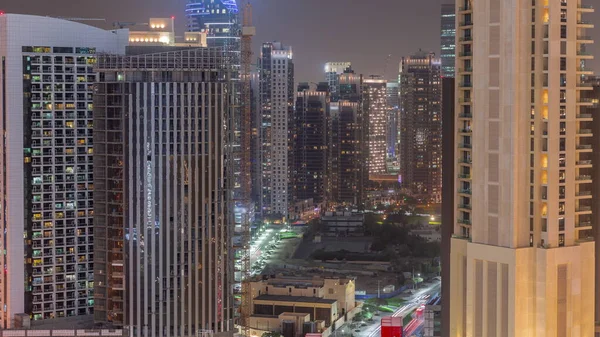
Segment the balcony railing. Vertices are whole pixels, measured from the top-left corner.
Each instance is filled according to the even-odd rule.
[[[578,175],[580,176],[576,176],[576,180],[579,181],[584,181],[591,180],[591,175]]]
[[[471,189],[459,189],[458,193],[459,192],[461,194],[466,194],[470,195],[471,193]]]

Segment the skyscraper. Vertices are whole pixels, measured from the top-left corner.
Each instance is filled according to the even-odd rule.
[[[315,89],[311,89],[307,83],[300,83],[298,87],[294,117],[295,131],[293,151],[294,159],[294,165],[292,177],[294,188],[294,201],[303,201],[311,199],[317,204],[323,202],[326,196],[327,176],[327,145],[329,110],[330,100],[327,83],[320,83]]]
[[[455,149],[454,141],[456,133],[455,126],[455,78],[451,77],[446,77],[442,79],[442,117],[443,121],[442,136],[443,141],[442,148],[443,153],[442,158],[442,179],[441,230],[442,234],[441,247],[441,292],[442,299],[441,326],[441,336],[450,336],[449,328],[450,326],[450,288],[450,250],[451,240],[454,230],[454,220],[455,174]]]
[[[331,97],[334,101],[338,99],[337,93],[339,82],[338,78],[340,74],[341,74],[347,69],[351,68],[351,62],[327,62],[325,65],[325,79],[328,84]]]
[[[441,59],[442,77],[455,77],[455,45],[456,31],[455,27],[456,23],[455,6],[454,4],[441,4]]]
[[[130,327],[129,336],[189,336],[206,329],[223,336],[232,330],[232,299],[230,295],[233,274],[230,238],[232,230],[228,211],[230,202],[225,163],[229,138],[226,126],[233,110],[231,105],[233,67],[221,48],[200,48],[151,47],[131,49],[127,56],[104,55],[99,58],[97,66],[101,74],[94,99],[95,197],[95,321]]]
[[[585,51],[585,45],[592,42],[585,33],[592,25],[584,20],[585,13],[594,11],[581,1],[480,0],[457,2],[457,34],[461,43],[457,47],[457,60],[455,162],[455,218],[450,261],[450,336],[592,336],[594,332],[594,243],[591,237],[592,189],[592,116],[582,113],[582,107],[593,105],[582,94],[591,87],[582,81],[585,60],[592,58]]]
[[[400,121],[400,171],[403,185],[410,189],[415,195],[433,202],[440,202],[441,198],[441,99],[440,60],[432,53],[420,51],[413,55],[402,59],[400,79],[401,114]]]
[[[235,0],[188,0],[186,7],[186,13],[188,30],[194,32],[202,31],[207,33],[207,42],[209,47],[234,46],[239,50],[240,37],[239,33],[240,29],[238,13],[239,13],[238,7]]]
[[[387,101],[387,81],[376,76],[363,80],[363,114],[365,123],[364,128],[366,136],[365,139],[365,147],[367,155],[368,174],[377,175],[386,173],[387,143],[387,124],[389,111]]]
[[[82,24],[54,18],[12,14],[5,14],[0,16],[0,122],[4,135],[0,140],[0,203],[2,210],[0,217],[0,264],[4,266],[0,278],[0,328],[14,328],[28,321],[85,315],[93,312],[93,179],[92,102],[93,84],[98,78],[93,68],[97,52],[123,53],[127,42],[127,32],[120,30],[110,32]]]
[[[261,212],[260,206],[262,197],[262,162],[261,157],[262,143],[260,135],[262,120],[260,101],[260,79],[258,71],[251,73],[251,116],[252,124],[251,147],[251,166],[252,188],[252,201],[255,206],[255,212]]]
[[[362,75],[357,75],[350,68],[339,75],[339,90],[338,94],[339,100],[330,104],[330,133],[328,142],[329,160],[330,197],[331,201],[361,208],[364,200],[364,184],[368,178],[368,169],[366,164],[365,137],[365,126],[362,108]]]
[[[388,158],[396,158],[397,149],[398,143],[398,128],[399,106],[399,83],[396,81],[392,82],[388,82],[386,85],[386,93],[388,113],[387,120],[387,154]]]
[[[291,47],[286,46],[279,42],[262,44],[260,63],[260,102],[262,119],[260,135],[262,148],[261,152],[262,172],[262,193],[261,208],[263,216],[268,215],[287,217],[289,201],[291,196],[289,188],[290,179],[289,146],[289,135],[288,126],[293,115],[294,103],[294,77],[293,56]]]
[[[584,67],[580,69],[586,76],[586,82],[594,89],[581,92],[584,101],[588,101],[594,104],[582,107],[580,117],[592,118],[592,149],[600,149],[600,118],[597,118],[600,114],[600,77],[592,75],[592,71]],[[592,151],[591,160],[579,163],[592,165],[593,170],[591,175],[593,183],[591,189],[592,199],[592,215],[590,223],[595,230],[600,222],[600,198],[596,197],[600,194],[600,151]],[[595,281],[595,322],[600,321],[600,284]],[[600,280],[600,245],[595,245],[595,272],[596,280]],[[596,230],[590,232],[594,235],[594,241],[600,241],[600,232]],[[594,336],[600,337],[600,331],[597,330]]]

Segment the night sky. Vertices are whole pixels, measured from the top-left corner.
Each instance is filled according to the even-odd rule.
[[[254,21],[257,31],[254,42],[256,54],[261,42],[277,40],[293,47],[296,69],[296,82],[307,81],[323,81],[323,64],[328,61],[350,61],[357,72],[367,75],[384,73],[389,78],[396,78],[400,58],[421,49],[439,54],[440,4],[449,0],[422,0],[418,1],[400,0],[251,0],[254,7]],[[11,13],[72,17],[86,17],[105,18],[109,28],[113,21],[147,22],[149,17],[167,17],[175,14],[180,34],[185,28],[184,10],[185,0],[0,0],[0,10]],[[592,66],[596,71],[600,70],[600,0],[584,0],[585,4],[595,5],[597,12],[586,16],[586,20],[596,23],[596,28],[590,33],[598,43],[590,50],[597,56]],[[387,54],[392,54],[386,70]],[[102,25],[102,22],[93,22],[89,24]]]

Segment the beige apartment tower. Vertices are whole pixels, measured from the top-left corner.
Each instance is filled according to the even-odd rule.
[[[455,186],[454,235],[451,241],[450,272],[450,337],[563,337],[592,336],[594,332],[594,243],[592,239],[591,198],[592,117],[580,111],[593,103],[581,94],[590,88],[584,81],[586,60],[593,58],[586,52],[586,45],[592,42],[585,31],[593,26],[585,21],[585,14],[594,11],[580,0],[458,0],[456,38],[456,89]]]

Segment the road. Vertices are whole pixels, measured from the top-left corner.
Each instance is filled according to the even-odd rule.
[[[250,248],[250,262],[252,275],[256,275],[261,273],[265,267],[267,262],[267,257],[270,256],[274,248],[278,246],[280,232],[285,228],[282,226],[277,226],[267,227],[265,226],[252,238]],[[241,257],[240,259],[236,259],[235,263],[236,271],[240,271],[242,263]],[[234,287],[234,291],[238,293],[241,291],[241,284],[238,279]]]
[[[440,292],[441,288],[441,284],[438,280],[433,283],[418,290],[412,296],[407,299],[406,303],[395,311],[391,316],[396,317],[404,317],[420,306],[426,303],[427,300],[422,297],[427,296],[432,296],[435,294]],[[359,332],[354,332],[355,336],[360,337],[379,337],[381,332],[381,323],[379,315],[376,320],[365,329]],[[383,314],[382,317],[389,316],[391,314]],[[416,330],[418,326],[413,328]],[[415,324],[414,322],[411,327]]]

